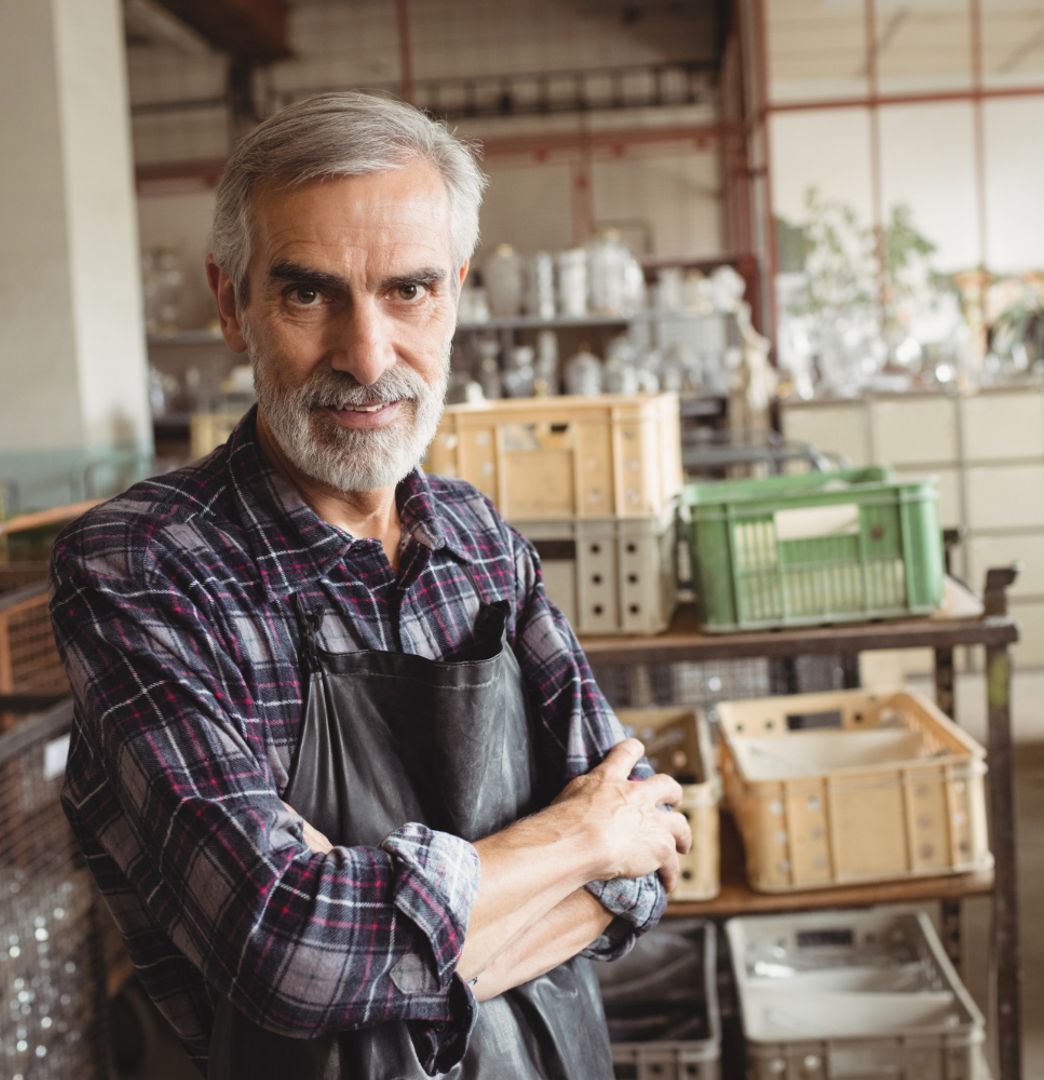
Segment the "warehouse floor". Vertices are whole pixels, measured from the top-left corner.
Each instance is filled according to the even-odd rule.
[[[1023,672],[1016,675],[1014,695],[1016,754],[1016,789],[1023,983],[1022,998],[1024,1033],[1024,1077],[1028,1080],[1044,1076],[1044,957],[1044,928],[1036,915],[1036,903],[1044,894],[1044,848],[1039,831],[1044,825],[1044,710],[1039,707],[1044,698],[1044,672]],[[990,900],[982,899],[965,903],[965,960],[963,977],[979,1004],[986,1010]],[[197,1080],[198,1075],[171,1036],[163,1034],[154,1047],[147,1063],[132,1080]],[[985,694],[982,676],[964,675],[958,678],[958,707],[963,725],[978,740],[985,741]]]

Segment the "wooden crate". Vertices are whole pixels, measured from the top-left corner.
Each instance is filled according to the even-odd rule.
[[[49,613],[46,567],[39,565],[15,565],[0,566],[0,694],[33,694],[58,695],[68,691],[68,683],[54,640]],[[16,715],[0,712],[0,732],[16,723]]]
[[[657,518],[570,519],[511,522],[534,545],[540,557],[546,593],[562,611],[578,634],[656,634],[667,629],[678,603],[676,564],[677,536],[674,505]]]
[[[492,500],[504,517],[516,521],[556,518],[652,517],[662,514],[681,491],[682,478],[679,409],[676,394],[664,394],[529,398],[448,406],[430,450],[426,465],[431,472],[467,480]]]
[[[707,722],[693,711],[679,708],[661,707],[617,711],[620,722],[645,744],[646,754],[656,771],[671,774],[681,785],[684,794],[679,808],[688,818],[693,836],[693,844],[689,853],[681,857],[681,879],[670,896],[677,901],[703,901],[717,896],[720,889],[719,854],[719,816],[720,782],[714,760]]]
[[[743,834],[749,884],[758,891],[776,892],[990,869],[993,861],[988,846],[984,793],[985,751],[940,712],[932,702],[910,689],[873,693],[859,690],[722,703],[717,706],[722,738],[722,768],[726,800]]]
[[[915,910],[890,907],[859,911],[815,912],[729,920],[726,928],[740,1008],[748,1080],[826,1080],[839,1077],[908,1078],[912,1080],[989,1080],[983,1057],[986,1022],[956,974],[927,915]]]

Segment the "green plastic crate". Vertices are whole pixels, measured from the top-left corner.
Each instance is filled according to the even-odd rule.
[[[929,613],[941,602],[944,573],[935,479],[899,482],[883,467],[757,479],[686,485],[683,501],[689,521],[694,584],[704,630],[721,632],[857,621]]]

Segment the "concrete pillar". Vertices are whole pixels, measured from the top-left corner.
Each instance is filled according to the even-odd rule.
[[[151,439],[122,17],[119,0],[0,0],[0,130],[3,134],[4,162],[0,177],[0,470],[22,484],[22,503],[42,501],[26,494],[37,476],[56,469],[74,470],[88,459],[120,449],[148,453]]]

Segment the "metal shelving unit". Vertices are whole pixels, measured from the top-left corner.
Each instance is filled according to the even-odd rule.
[[[862,652],[922,648],[933,650],[935,695],[941,710],[957,721],[954,650],[963,646],[978,647],[984,651],[988,713],[989,817],[995,866],[992,872],[772,895],[754,893],[745,882],[738,836],[726,818],[722,832],[722,888],[719,897],[703,903],[671,903],[667,915],[719,919],[745,914],[860,906],[887,903],[942,902],[943,938],[952,960],[960,962],[959,900],[989,894],[993,900],[991,987],[998,1062],[998,1080],[1021,1080],[1021,1032],[1011,709],[1012,646],[1018,639],[1018,626],[1008,612],[1007,590],[1016,579],[1016,570],[1005,568],[988,571],[982,614],[716,635],[701,633],[692,604],[682,605],[665,634],[645,637],[583,637],[582,644],[593,664],[604,667],[690,663],[734,662],[754,658],[791,662],[808,657],[842,656],[851,670]]]

